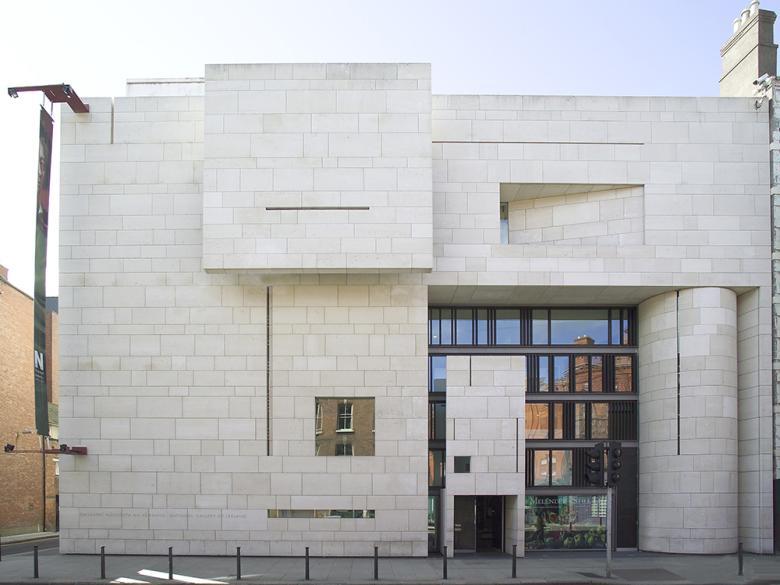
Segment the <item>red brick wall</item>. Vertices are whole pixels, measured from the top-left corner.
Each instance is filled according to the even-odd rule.
[[[17,450],[40,449],[39,437],[35,433],[33,357],[33,300],[12,286],[4,279],[0,277],[0,444],[10,443],[15,445]],[[0,535],[5,535],[40,531],[43,519],[41,506],[42,498],[42,457],[40,453],[24,454],[20,453],[8,454],[0,452]],[[53,530],[55,525],[55,499],[57,491],[54,455],[47,455],[47,529]],[[57,396],[57,378],[55,374],[53,382],[53,396]],[[49,355],[54,356],[57,349],[55,336],[52,351]],[[16,434],[31,429],[31,434]],[[56,368],[56,361],[50,364]]]

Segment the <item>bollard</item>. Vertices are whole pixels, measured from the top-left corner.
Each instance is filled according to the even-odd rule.
[[[168,550],[168,578],[169,580],[173,580],[173,557],[172,548],[174,547],[169,547]]]
[[[445,581],[448,577],[447,576],[447,548],[446,544],[443,548],[443,563],[442,572],[443,578]]]
[[[378,546],[374,546],[374,580],[378,580]]]
[[[241,580],[242,579],[241,574],[241,547],[237,547],[236,552],[236,564],[237,562],[236,571],[236,576],[237,580]]]
[[[744,562],[743,553],[743,546],[741,542],[739,542],[738,545],[738,574],[739,576],[743,576],[743,560]]]
[[[34,546],[34,578],[39,578],[39,568],[38,549],[38,545]]]
[[[305,580],[309,580],[310,576],[309,569],[309,546],[305,547]]]
[[[517,576],[517,546],[515,543],[512,548],[512,578],[516,578]]]
[[[106,579],[106,575],[105,554],[105,546],[100,546],[100,579]]]

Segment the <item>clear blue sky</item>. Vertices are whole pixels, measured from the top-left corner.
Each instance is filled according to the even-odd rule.
[[[0,193],[0,263],[10,268],[10,282],[32,293],[38,99],[30,95],[11,101],[4,92],[11,85],[69,82],[81,96],[123,95],[126,78],[201,76],[204,63],[235,62],[350,62],[415,61],[432,62],[433,93],[570,94],[611,95],[717,95],[720,70],[719,49],[731,34],[731,23],[749,0],[604,0],[428,1],[424,0],[276,1],[222,0],[218,1],[142,0],[131,1],[37,1],[4,3],[0,34],[0,162],[4,187]],[[50,219],[48,293],[57,294],[57,217]],[[762,0],[760,8],[778,11],[780,0]],[[52,212],[57,214],[57,185],[52,188]]]

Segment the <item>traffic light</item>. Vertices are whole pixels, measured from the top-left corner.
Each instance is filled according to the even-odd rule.
[[[621,457],[622,459],[622,450],[621,443],[617,442],[610,442],[608,450],[607,471],[607,481],[608,485],[613,486],[620,482],[621,476],[620,471],[622,467]]]
[[[603,486],[604,484],[603,456],[605,447],[604,443],[598,443],[593,447],[588,449],[586,455],[587,455],[586,470],[586,481],[590,484],[596,486]]]

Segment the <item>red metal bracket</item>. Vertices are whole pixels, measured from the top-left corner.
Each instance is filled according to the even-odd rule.
[[[8,95],[13,98],[17,98],[19,93],[25,92],[38,91],[42,91],[49,101],[53,103],[67,103],[73,112],[78,113],[89,113],[89,105],[84,103],[69,84],[62,84],[40,85],[34,86],[8,87]]]

